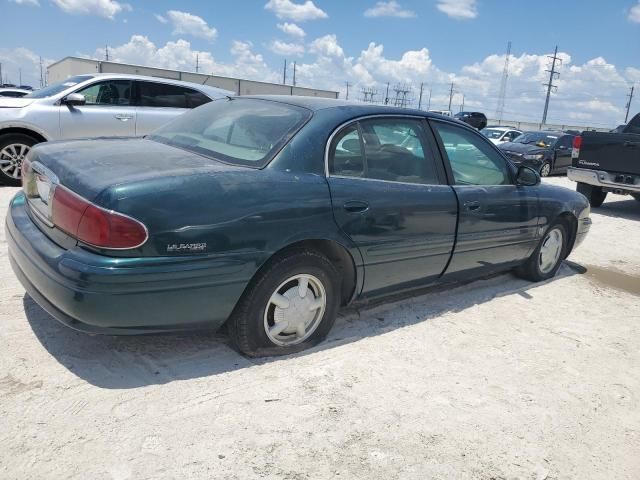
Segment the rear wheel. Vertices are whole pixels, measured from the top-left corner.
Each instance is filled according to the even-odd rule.
[[[604,192],[601,187],[598,187],[591,185],[583,183],[577,183],[576,190],[580,193],[584,195],[589,200],[591,207],[595,208],[600,207],[603,203],[607,195],[607,192]]]
[[[339,275],[332,263],[321,254],[307,250],[293,250],[274,259],[253,279],[228,322],[231,339],[239,350],[249,356],[259,356],[282,355],[300,351],[318,343],[325,338],[335,321],[340,301]]]
[[[536,282],[548,279],[555,275],[566,255],[568,232],[565,225],[561,222],[557,222],[550,226],[538,245],[536,249],[526,263],[520,266],[516,271],[518,275],[528,280]]]
[[[21,183],[21,169],[23,161],[33,145],[37,143],[37,140],[27,135],[21,134],[7,134],[0,137],[0,183],[12,186],[19,186]]]

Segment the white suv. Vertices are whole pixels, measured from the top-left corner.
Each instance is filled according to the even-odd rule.
[[[194,108],[217,98],[233,95],[233,92],[198,84],[151,77],[117,74],[89,74],[70,77],[63,82],[46,87],[20,98],[0,97],[0,183],[19,186],[21,179],[21,163],[34,144],[45,141],[74,138],[108,136],[143,136],[189,109]]]

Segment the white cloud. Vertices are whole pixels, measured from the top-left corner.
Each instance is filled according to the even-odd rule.
[[[416,16],[415,12],[407,9],[403,9],[397,1],[393,0],[389,1],[378,1],[374,7],[368,9],[364,12],[364,16],[369,17],[388,17],[411,18]]]
[[[472,19],[477,17],[476,0],[438,0],[437,9],[444,13],[450,17],[458,20],[463,19]]]
[[[289,43],[278,40],[274,40],[269,46],[269,49],[274,53],[278,55],[285,56],[300,56],[305,52],[304,46],[299,44],[293,43]]]
[[[27,48],[0,48],[0,62],[2,65],[2,71],[3,81],[7,80],[10,83],[18,84],[20,81],[20,73],[21,73],[23,85],[30,85],[36,88],[40,86],[40,56]],[[43,66],[43,73],[46,72],[46,66],[54,61],[48,58],[42,58]]]
[[[67,13],[74,14],[94,15],[110,19],[112,19],[119,13],[126,11],[131,11],[131,7],[129,4],[123,3],[113,0],[52,0],[57,6]]]
[[[208,40],[214,40],[217,35],[217,30],[207,24],[205,20],[200,17],[184,11],[170,10],[166,14],[173,27],[173,35],[189,35],[202,38]]]
[[[633,22],[636,23],[640,23],[640,0],[638,0],[637,4],[630,8],[628,15],[628,19]]]
[[[34,6],[40,6],[39,0],[11,0],[9,1],[19,5]]]
[[[303,29],[294,23],[285,22],[277,24],[278,29],[279,29],[286,34],[294,37],[301,38],[305,38],[306,33]]]
[[[307,0],[301,4],[297,4],[290,0],[269,0],[264,8],[273,11],[279,19],[289,19],[300,22],[303,21],[327,18],[328,16],[324,11],[316,6],[311,0]]]
[[[159,22],[164,24],[168,23],[168,22],[167,18],[166,18],[160,14],[154,14],[154,16]]]

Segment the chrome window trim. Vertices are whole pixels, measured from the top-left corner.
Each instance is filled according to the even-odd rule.
[[[356,179],[364,181],[369,181],[380,182],[404,185],[421,186],[441,186],[444,184],[438,183],[434,184],[424,183],[416,183],[396,181],[340,175],[330,175],[328,165],[330,149],[331,144],[336,135],[344,129],[352,124],[363,120],[392,118],[409,119],[422,121],[426,121],[428,117],[419,115],[407,114],[372,114],[355,118],[341,124],[333,130],[325,145],[324,166],[324,172],[327,179],[331,177],[335,178],[352,179]]]

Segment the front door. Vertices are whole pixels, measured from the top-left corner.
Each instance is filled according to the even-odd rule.
[[[364,262],[364,293],[383,293],[385,289],[404,284],[410,286],[434,279],[441,275],[449,260],[454,243],[457,212],[457,202],[452,188],[446,184],[443,167],[436,155],[434,142],[424,122],[420,119],[408,117],[391,117],[361,120],[344,128],[333,137],[328,156],[328,177],[335,219],[340,228],[359,246]]]
[[[442,149],[446,154],[460,209],[457,240],[452,259],[446,273],[454,274],[468,270],[490,270],[526,259],[534,250],[538,236],[538,200],[536,187],[518,186],[514,184],[511,171],[505,160],[488,141],[468,130],[449,123],[432,121],[432,125],[438,134]]]
[[[76,92],[85,96],[86,104],[81,106],[60,105],[60,122],[61,138],[67,139],[72,138],[125,136],[135,136],[136,112],[135,106],[131,105],[131,80],[107,80],[94,83]]]

